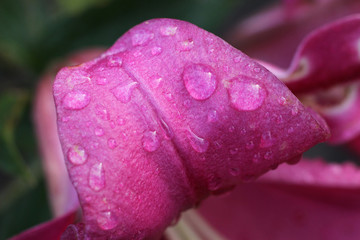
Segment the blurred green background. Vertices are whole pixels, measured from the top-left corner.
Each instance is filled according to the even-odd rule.
[[[0,6],[0,239],[5,239],[18,233],[25,229],[51,218],[46,192],[46,185],[43,174],[36,138],[32,121],[32,104],[37,83],[41,75],[54,61],[63,57],[76,50],[97,46],[110,47],[116,39],[133,26],[151,18],[166,17],[185,20],[193,23],[220,36],[241,18],[245,17],[258,9],[275,1],[253,0],[173,0],[138,1],[133,0],[0,0]]]

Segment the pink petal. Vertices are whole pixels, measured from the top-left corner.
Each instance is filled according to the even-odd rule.
[[[351,164],[337,165],[333,164],[327,165],[320,161],[307,161],[303,160],[295,166],[281,165],[276,171],[272,171],[260,178],[258,183],[240,185],[237,189],[227,196],[220,198],[213,197],[204,202],[199,210],[212,226],[229,239],[238,239],[301,240],[305,239],[314,240],[322,239],[333,240],[341,239],[346,240],[359,239],[360,233],[358,226],[360,219],[360,170]]]
[[[34,105],[34,122],[36,126],[40,149],[42,155],[43,167],[47,179],[50,202],[54,216],[57,217],[62,215],[79,207],[78,198],[75,190],[68,176],[58,135],[56,123],[56,113],[53,95],[52,94],[52,84],[55,74],[55,69],[58,70],[60,66],[64,66],[66,64],[77,64],[95,57],[101,53],[101,49],[90,49],[76,53],[69,57],[67,61],[62,63],[58,68],[52,67],[41,79],[37,89]]]
[[[22,233],[11,238],[8,240],[35,240],[33,239],[40,240],[55,240],[60,239],[61,236],[64,231],[68,225],[74,222],[76,217],[76,211],[72,211],[60,217],[50,221],[41,224],[29,229],[26,231],[22,232]]]
[[[131,29],[113,45],[102,57],[76,67],[64,68],[58,73],[54,86],[54,94],[57,108],[60,137],[71,178],[78,192],[84,213],[85,231],[88,236],[112,237],[119,239],[145,238],[154,239],[160,236],[162,232],[180,212],[193,206],[211,193],[221,193],[231,188],[238,182],[256,177],[285,161],[293,161],[304,151],[328,136],[327,126],[319,116],[305,108],[281,82],[261,66],[217,37],[189,23],[170,19],[154,19],[141,24]]]

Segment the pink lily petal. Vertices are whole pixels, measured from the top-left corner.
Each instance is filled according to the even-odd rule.
[[[258,183],[242,184],[230,194],[221,198],[212,197],[203,202],[199,210],[203,217],[222,234],[229,239],[238,239],[301,240],[305,239],[314,240],[322,239],[333,240],[355,240],[360,238],[360,230],[358,226],[360,219],[360,170],[352,164],[337,165],[333,164],[327,165],[320,160],[312,161],[301,160],[299,164],[293,166],[281,165],[276,171],[272,171],[261,177]]]
[[[71,178],[78,192],[84,213],[85,233],[91,237],[125,239],[156,239],[180,212],[193,206],[211,193],[219,193],[229,190],[238,182],[254,178],[285,161],[293,162],[307,149],[328,136],[328,129],[321,117],[306,109],[284,85],[263,67],[215,36],[187,22],[169,19],[154,19],[134,27],[116,42],[102,57],[75,67],[64,68],[58,74],[53,87],[58,117],[59,134]]]
[[[8,240],[35,240],[33,239],[40,240],[60,240],[60,238],[62,234],[65,230],[69,224],[71,224],[75,221],[76,217],[76,211],[71,211],[66,214],[65,214],[60,217],[55,219],[36,226],[25,231],[20,234],[13,237]]]
[[[77,194],[68,176],[58,134],[56,123],[56,114],[55,105],[52,93],[52,84],[55,74],[54,66],[52,69],[48,71],[40,81],[37,89],[35,102],[34,103],[34,122],[36,126],[38,139],[43,162],[43,166],[47,180],[50,202],[53,214],[56,217],[60,216],[79,207],[79,204]],[[66,63],[58,64],[62,66],[66,64],[77,64],[91,59],[99,55],[103,51],[99,49],[91,49],[79,52],[69,57]]]

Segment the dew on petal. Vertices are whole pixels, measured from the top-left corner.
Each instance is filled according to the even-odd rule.
[[[203,153],[207,151],[209,146],[209,142],[205,139],[198,136],[192,131],[189,128],[187,136],[189,140],[190,144],[195,151],[201,153]]]
[[[121,58],[118,56],[110,56],[108,60],[107,66],[110,67],[121,67],[122,65],[122,58]]]
[[[255,155],[254,153],[252,160],[254,163],[258,163],[260,161],[261,157],[260,153],[256,153]]]
[[[278,100],[278,102],[279,104],[284,106],[285,104],[286,106],[287,101],[285,97],[281,96]]]
[[[179,47],[180,51],[187,51],[191,50],[194,46],[194,44],[193,40],[187,40],[183,41],[179,43]]]
[[[235,130],[235,125],[234,127],[233,125],[228,128],[228,129],[230,133],[233,133]]]
[[[233,155],[237,154],[239,152],[239,148],[233,148],[231,149],[230,150],[230,154]]]
[[[264,159],[269,160],[271,159],[273,155],[272,151],[267,151],[264,155]]]
[[[149,41],[153,39],[154,35],[154,34],[148,31],[144,30],[141,30],[132,35],[132,45],[135,46],[139,46],[147,44]]]
[[[118,224],[117,218],[115,216],[111,211],[104,211],[106,212],[101,212],[97,218],[97,222],[99,227],[104,230],[110,230],[116,227]]]
[[[88,156],[84,148],[83,147],[78,145],[74,145],[69,149],[67,154],[68,160],[72,163],[76,165],[81,165],[85,163],[88,157]]]
[[[253,141],[250,141],[246,143],[246,149],[250,150],[254,148],[255,144],[254,145]]]
[[[87,92],[79,90],[75,91],[73,91],[66,94],[63,100],[63,104],[64,108],[74,110],[80,110],[84,108],[89,104],[91,99],[89,94]]]
[[[288,130],[288,132],[289,134],[294,132],[294,128],[292,127],[291,126]]]
[[[214,92],[216,88],[217,82],[216,76],[213,72],[210,67],[202,64],[192,64],[185,67],[183,74],[183,78],[185,86],[187,90],[192,97],[197,100],[204,100],[210,97]]]
[[[240,175],[240,171],[239,168],[235,167],[233,167],[229,169],[229,173],[233,176],[239,176]]]
[[[110,115],[109,111],[105,107],[101,105],[97,105],[95,108],[95,114],[103,120],[110,120]]]
[[[123,126],[125,123],[125,119],[120,117],[117,119],[117,123],[119,126]]]
[[[150,78],[150,86],[155,89],[158,88],[163,79],[162,78],[162,77],[156,75]]]
[[[162,52],[162,48],[160,47],[153,47],[151,50],[152,55],[154,56],[158,55]]]
[[[208,114],[207,117],[208,122],[209,122],[213,123],[218,121],[219,119],[217,111],[213,109],[211,109]]]
[[[123,103],[127,103],[131,100],[131,96],[133,91],[138,85],[138,83],[136,82],[132,82],[126,85],[120,85],[112,89],[111,88],[111,92],[115,97],[116,99]]]
[[[298,111],[298,106],[297,108],[296,106],[291,109],[291,113],[294,117],[295,116],[297,115],[299,110]]]
[[[108,147],[111,149],[113,149],[117,147],[117,143],[115,139],[113,138],[109,138],[107,144],[108,142]]]
[[[177,31],[177,27],[175,26],[162,26],[161,28],[160,26],[160,31],[161,35],[166,36],[171,36],[175,35]]]
[[[263,133],[261,137],[260,146],[262,148],[266,148],[272,146],[274,144],[274,140],[273,139],[270,131],[267,131]]]
[[[104,130],[101,128],[96,128],[94,132],[96,136],[103,136],[104,134]]]
[[[162,128],[164,130],[166,139],[172,139],[173,135],[174,135],[172,131],[166,122],[162,117],[160,120],[160,125]]]
[[[95,79],[97,85],[106,85],[108,83],[108,79],[105,77],[97,77],[96,80]]]
[[[146,151],[150,152],[154,152],[155,151],[159,148],[160,144],[160,143],[157,132],[155,131],[149,131],[145,133],[144,132],[143,139],[143,147]]]
[[[232,85],[228,90],[230,97],[231,102],[233,107],[240,111],[250,111],[255,110],[262,106],[266,96],[266,91],[259,84],[252,80],[246,79],[247,80],[240,79],[236,79],[232,84]]]
[[[239,63],[241,60],[241,56],[238,56],[233,59],[233,60],[235,63]]]
[[[98,191],[104,188],[105,186],[105,173],[103,167],[103,163],[95,163],[91,168],[89,174],[89,178],[88,180],[90,188],[94,190],[94,191]]]

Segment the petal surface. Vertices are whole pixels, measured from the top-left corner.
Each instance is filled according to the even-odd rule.
[[[59,133],[71,178],[78,192],[84,213],[85,231],[91,237],[102,239],[108,238],[125,239],[156,239],[180,212],[193,206],[211,193],[217,194],[229,190],[238,182],[255,178],[284,161],[293,161],[314,144],[327,138],[329,133],[327,126],[318,115],[304,107],[285,85],[260,65],[219,38],[187,22],[169,19],[155,19],[143,23],[131,29],[99,58],[75,67],[64,68],[58,73],[54,86],[54,93],[57,109]]]

